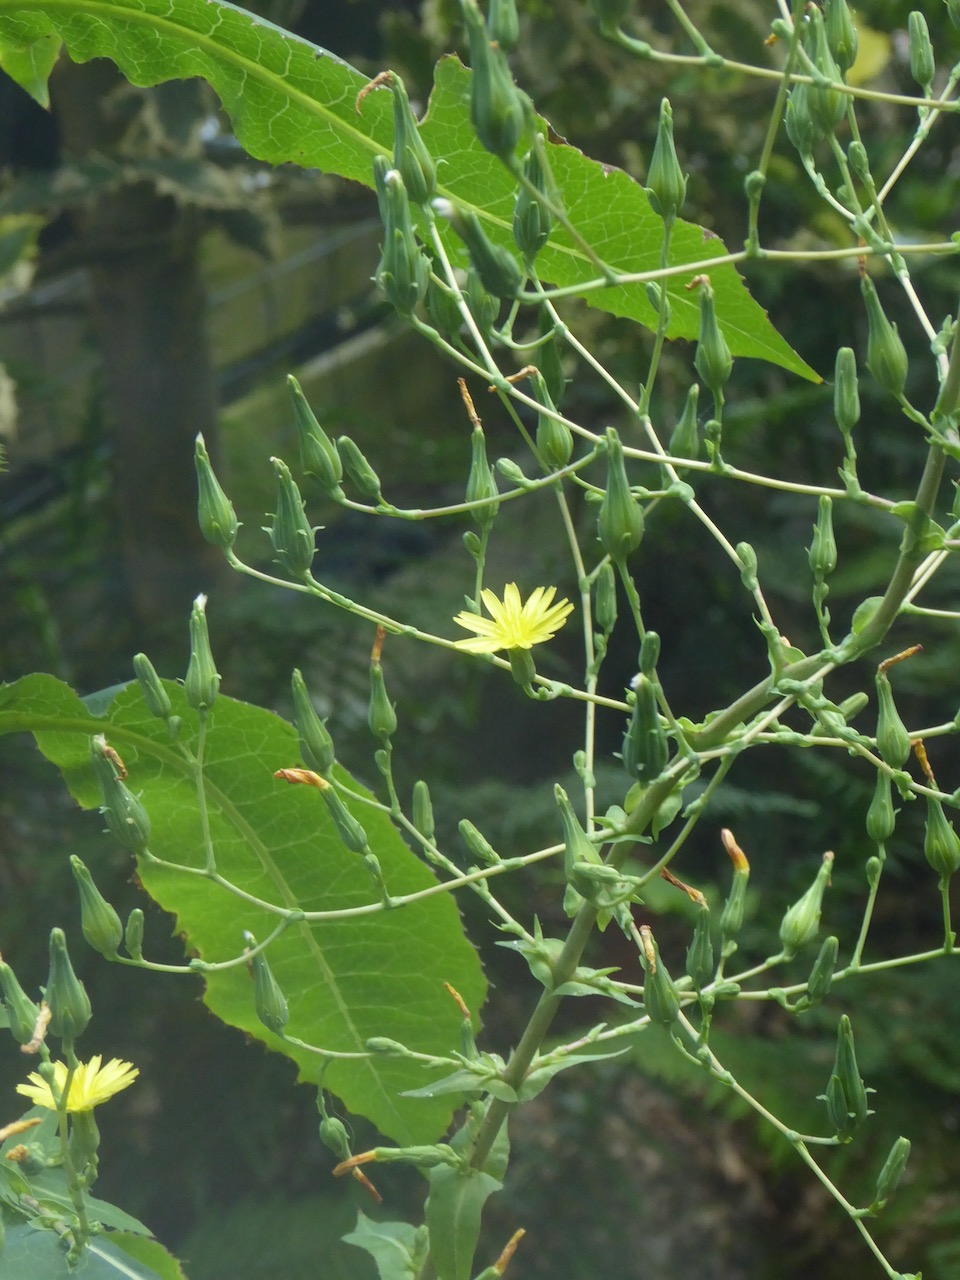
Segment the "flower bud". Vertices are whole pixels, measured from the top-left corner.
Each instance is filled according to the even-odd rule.
[[[635,698],[622,746],[622,756],[624,765],[628,774],[643,785],[647,785],[659,777],[668,761],[667,741],[660,719],[657,697],[657,684],[641,672],[635,679],[634,684]]]
[[[500,308],[500,301],[485,289],[474,266],[471,264],[467,273],[464,295],[468,308],[481,334],[488,337],[497,318]]]
[[[12,968],[0,957],[0,989],[3,995],[3,1004],[6,1012],[11,1033],[16,1041],[21,1045],[27,1045],[32,1041],[40,1014],[40,1007],[28,998],[21,986]]]
[[[187,702],[195,711],[206,711],[212,707],[217,697],[221,678],[216,669],[211,649],[205,612],[206,596],[201,594],[193,603],[189,624],[190,646],[190,656],[184,684],[184,689]]]
[[[520,186],[517,193],[513,217],[513,232],[518,248],[528,262],[533,260],[549,239],[553,221],[551,214],[537,198],[524,186]],[[542,194],[547,194],[546,178],[536,145],[526,156],[523,163],[523,172],[530,183]],[[542,139],[538,139],[539,145],[543,145]]]
[[[910,736],[897,710],[893,697],[889,676],[885,670],[879,669],[876,675],[876,687],[878,699],[877,748],[879,754],[887,765],[900,769],[908,759],[911,749],[911,741]]]
[[[503,50],[508,53],[515,47],[519,39],[519,22],[516,4],[516,0],[490,0],[487,21],[487,26],[490,40],[495,43]]]
[[[296,378],[288,374],[287,383],[293,403],[295,420],[298,434],[301,465],[303,472],[314,477],[333,500],[342,501],[344,496],[341,484],[343,470],[341,461],[334,444],[320,425],[308,403]]]
[[[326,787],[320,792],[342,842],[351,852],[362,853],[367,851],[368,845],[366,833],[362,826],[347,809],[334,787]]]
[[[298,735],[300,755],[305,765],[327,779],[335,761],[335,753],[333,739],[315,708],[301,673],[297,668],[293,670],[291,681],[294,704],[294,716]]]
[[[81,926],[85,939],[92,948],[111,960],[116,959],[123,932],[121,921],[115,909],[102,895],[94,883],[87,867],[77,855],[71,855],[70,860],[71,869],[80,894],[81,908]]]
[[[716,320],[714,297],[709,281],[704,278],[700,290],[700,329],[694,361],[695,367],[702,381],[711,392],[717,405],[723,403],[723,388],[731,374],[733,363],[729,348]]]
[[[569,427],[550,414],[539,414],[536,436],[536,445],[541,458],[550,468],[560,470],[569,463],[573,450],[573,437]],[[543,376],[538,373],[531,379],[530,394],[548,410],[556,410]]]
[[[829,936],[823,943],[808,978],[806,995],[798,1003],[798,1008],[807,1008],[821,1002],[829,992],[832,985],[838,954],[839,945],[837,936]]]
[[[623,20],[632,9],[632,0],[588,0],[590,8],[597,20],[602,34],[609,37],[616,34]]]
[[[348,435],[341,435],[337,441],[337,447],[346,475],[364,500],[373,504],[379,504],[381,500],[381,483],[379,477],[355,442]]]
[[[503,49],[491,44],[485,23],[474,0],[461,0],[461,7],[468,32],[472,73],[471,84],[470,116],[478,139],[486,149],[506,163],[512,158],[523,129],[525,112],[523,100],[512,78]]]
[[[834,412],[837,423],[842,433],[847,437],[860,417],[860,406],[856,359],[855,354],[852,349],[845,347],[839,349],[836,356],[834,391]]]
[[[872,279],[865,274],[861,279],[861,291],[867,311],[868,329],[867,366],[875,379],[881,387],[897,398],[903,394],[908,368],[907,356],[896,325],[888,320],[883,310]]]
[[[811,87],[802,83],[794,85],[789,94],[784,120],[786,132],[788,137],[802,157],[810,156],[815,145],[823,136],[823,131],[813,118],[810,107]]]
[[[303,497],[285,462],[273,456],[271,460],[277,482],[277,509],[268,531],[270,535],[276,561],[292,578],[308,578],[315,552],[315,530],[306,518]]]
[[[909,55],[911,74],[925,94],[929,93],[935,71],[935,59],[927,23],[922,11],[912,11],[908,18]]]
[[[781,923],[779,934],[784,953],[789,957],[813,939],[818,933],[823,896],[830,879],[834,857],[833,852],[826,852],[815,880],[806,892],[785,914]]]
[[[721,834],[726,849],[731,858],[734,868],[733,878],[730,892],[725,902],[720,921],[722,938],[725,952],[727,943],[733,939],[742,926],[746,894],[750,872],[748,860],[739,847],[729,829],[724,829]]]
[[[338,1117],[324,1116],[319,1125],[319,1135],[322,1142],[341,1162],[349,1158],[351,1154],[350,1144],[345,1125]]]
[[[150,834],[150,820],[140,800],[130,791],[119,777],[111,752],[102,734],[91,739],[91,758],[94,770],[103,798],[101,812],[105,818],[108,828],[121,845],[131,853],[140,854],[146,850]]]
[[[881,846],[892,836],[895,827],[896,816],[892,798],[892,786],[890,776],[882,772],[878,772],[873,796],[866,817],[866,830],[870,839]]]
[[[414,785],[413,791],[412,812],[414,826],[428,841],[433,841],[435,833],[435,822],[433,810],[428,784],[423,780],[418,780]]]
[[[75,1170],[80,1174],[87,1188],[95,1181],[98,1164],[97,1154],[101,1139],[100,1133],[93,1110],[76,1111],[71,1114],[69,1141],[69,1154]]]
[[[948,16],[954,27],[960,30],[960,0],[946,0]]]
[[[696,459],[700,452],[700,441],[697,418],[699,391],[699,384],[693,382],[689,389],[683,410],[675,425],[668,444],[668,451],[672,456]]]
[[[169,696],[152,663],[144,653],[138,653],[133,660],[133,666],[146,706],[152,715],[163,720],[169,720],[172,708]]]
[[[617,618],[617,603],[616,580],[612,565],[605,561],[598,573],[595,584],[595,595],[594,616],[597,624],[603,634],[609,636],[615,626]]]
[[[852,1028],[849,1017],[844,1014],[840,1018],[834,1067],[826,1093],[823,1098],[827,1105],[828,1117],[836,1135],[842,1141],[849,1141],[870,1112],[867,1103],[867,1093],[857,1065]]]
[[[250,959],[255,984],[254,995],[255,1010],[258,1018],[268,1030],[282,1038],[289,1016],[289,1012],[287,1002],[270,969],[264,951],[254,952]],[[248,947],[256,947],[256,942],[252,934],[244,933]]]
[[[604,550],[616,564],[622,564],[639,545],[644,531],[644,519],[642,509],[632,495],[626,473],[622,448],[616,429],[607,428],[607,483],[598,518],[598,535]]]
[[[756,591],[758,584],[758,578],[757,574],[758,564],[757,554],[751,544],[744,542],[739,542],[735,549],[741,565],[741,580],[745,588],[749,591]]]
[[[382,665],[379,661],[371,662],[370,673],[371,691],[368,715],[368,723],[371,733],[383,742],[387,741],[397,729],[397,718],[394,704],[390,702],[385,686]]]
[[[471,854],[481,866],[493,866],[499,864],[503,860],[474,824],[466,819],[462,819],[458,825],[458,829]]]
[[[699,910],[696,917],[693,937],[686,953],[686,972],[698,992],[709,983],[714,974],[714,955],[710,932],[710,912],[708,907],[704,905]]]
[[[195,446],[195,467],[198,484],[198,521],[202,534],[206,541],[228,552],[235,542],[239,525],[233,506],[221,487],[213,471],[202,434],[197,434]]]
[[[644,1006],[652,1022],[669,1027],[677,1018],[680,1008],[679,994],[673,980],[662,961],[657,944],[648,926],[641,926],[641,932],[644,942],[640,957],[645,976],[643,995]]]
[[[644,290],[651,306],[657,314],[659,321],[665,327],[669,325],[671,311],[669,297],[663,286],[654,281],[647,281],[644,285]]]
[[[82,1033],[88,1024],[92,1015],[90,1001],[83,985],[74,972],[67,949],[65,936],[62,930],[55,928],[51,930],[49,946],[50,967],[45,994],[46,1002],[50,1010],[50,1031],[63,1040],[71,1042]]]
[[[904,1171],[910,1153],[911,1145],[910,1140],[901,1136],[896,1139],[878,1176],[873,1207],[879,1208],[894,1192]]]
[[[839,88],[810,85],[808,89],[808,107],[814,126],[824,135],[832,134],[846,113],[848,98]],[[807,21],[813,24],[808,44],[808,51],[818,72],[833,84],[842,83],[843,77],[831,51],[823,19],[819,9],[812,7],[808,12]]]
[[[839,70],[844,74],[849,71],[857,58],[858,36],[856,26],[846,0],[824,0],[825,30],[828,45]]]
[[[816,580],[820,582],[832,572],[837,562],[837,550],[832,521],[832,498],[828,495],[821,495],[819,499],[817,520],[814,527],[814,535],[808,554],[809,565]]]
[[[935,797],[928,795],[924,842],[924,854],[929,864],[938,875],[942,883],[947,882],[960,867],[960,839],[957,835],[952,824],[946,819],[941,801]]]
[[[413,115],[403,80],[395,73],[391,73],[390,86],[393,94],[394,122],[394,167],[400,175],[409,198],[417,205],[424,205],[436,195],[436,172],[435,165],[424,143]]]
[[[381,156],[374,160],[374,179],[380,213],[385,232],[380,261],[373,280],[401,316],[409,316],[423,296],[429,275],[429,267],[414,234],[407,191],[402,177],[398,169],[388,167]]]
[[[499,511],[498,490],[494,474],[488,463],[485,445],[485,438],[482,428],[479,424],[473,428],[471,436],[471,462],[467,483],[465,496],[467,502],[482,501],[484,505],[472,509],[467,515],[483,528],[489,528]]]
[[[137,961],[142,960],[142,951],[144,932],[144,914],[141,908],[135,908],[130,912],[124,932],[124,944],[131,958]]]
[[[644,634],[640,648],[638,665],[640,672],[654,680],[656,669],[660,654],[660,638],[658,633],[648,629]]]
[[[430,322],[441,335],[448,340],[455,338],[460,332],[464,322],[459,303],[449,288],[431,275],[427,283],[425,298],[425,309]]]
[[[553,318],[546,306],[542,306],[538,313],[538,328],[541,339],[547,339],[539,344],[535,359],[552,401],[554,405],[559,406],[563,399],[567,384],[561,356],[559,336]]]
[[[520,289],[523,281],[523,273],[515,257],[506,248],[491,241],[484,230],[475,212],[444,200],[435,202],[436,209],[448,218],[453,229],[466,245],[471,261],[483,286],[489,293],[498,298],[514,298]]]
[[[661,100],[657,136],[647,175],[647,192],[653,210],[668,224],[674,221],[684,201],[687,181],[679,164],[674,142],[672,110],[668,98]]]

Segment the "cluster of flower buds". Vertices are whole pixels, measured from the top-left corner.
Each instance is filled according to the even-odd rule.
[[[808,157],[817,143],[834,132],[846,113],[847,97],[839,86],[843,84],[844,73],[834,51],[839,51],[844,62],[849,55],[850,43],[848,33],[853,21],[847,25],[840,14],[834,14],[829,26],[818,8],[810,6],[804,18],[803,47],[813,66],[815,82],[794,84],[787,105],[785,121],[788,136],[802,156]]]

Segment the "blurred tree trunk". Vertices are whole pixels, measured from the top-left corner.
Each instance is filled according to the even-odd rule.
[[[217,450],[216,390],[206,326],[206,297],[198,259],[202,225],[200,214],[140,180],[93,196],[78,224],[78,256],[89,265],[91,317],[102,363],[106,414],[112,447],[116,514],[129,607],[127,640],[158,655],[175,644],[182,648],[190,601],[199,591],[209,589],[225,569],[222,556],[202,540],[197,524],[192,458],[195,434],[202,430],[214,461]],[[122,82],[113,64],[97,61],[82,65],[62,63],[51,81],[51,98],[60,129],[63,158],[68,161],[111,153],[128,122],[109,97]]]

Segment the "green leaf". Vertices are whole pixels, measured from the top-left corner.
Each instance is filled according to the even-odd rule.
[[[476,1169],[462,1170],[446,1165],[434,1168],[429,1175],[430,1191],[425,1213],[429,1234],[431,1255],[439,1280],[471,1280],[473,1260],[479,1238],[482,1210],[489,1196],[500,1189],[501,1183],[489,1174]]]
[[[375,1260],[381,1280],[409,1280],[419,1274],[420,1268],[426,1256],[426,1233],[423,1228],[417,1229],[405,1222],[376,1222],[359,1211],[356,1229],[342,1237],[344,1242],[355,1245],[369,1253]]]
[[[275,779],[274,771],[298,764],[295,729],[271,713],[220,695],[209,720],[204,755],[206,804],[218,872],[253,899],[307,912],[353,911],[341,919],[293,923],[268,948],[269,965],[290,1006],[288,1034],[325,1049],[363,1053],[367,1038],[378,1035],[398,1040],[420,1053],[447,1053],[460,1042],[461,1014],[442,986],[449,981],[474,1011],[483,1003],[485,984],[476,953],[464,937],[454,898],[442,892],[389,911],[369,909],[378,899],[362,858],[344,848],[316,790]],[[145,888],[175,919],[190,952],[205,962],[227,962],[242,955],[245,929],[264,942],[279,917],[255,901],[243,900],[195,870],[204,866],[204,842],[192,763],[170,738],[164,723],[148,714],[135,682],[118,694],[103,717],[95,717],[68,687],[50,676],[35,675],[0,688],[0,732],[33,731],[42,752],[60,768],[73,796],[87,809],[101,803],[89,758],[89,736],[103,732],[129,768],[127,785],[140,796],[151,818],[150,853],[190,871],[141,860],[138,872]],[[294,1046],[268,1032],[255,1016],[253,983],[243,962],[205,975],[205,1002],[219,1017],[295,1060],[303,1081],[322,1083],[357,1114],[367,1116],[387,1135],[404,1144],[433,1141],[447,1127],[456,1099],[403,1099],[397,1095],[424,1082],[423,1067],[407,1059],[379,1057],[331,1062]],[[433,888],[437,879],[405,845],[386,816],[377,809],[350,801],[365,829],[391,895],[400,896]],[[181,742],[195,749],[198,723],[178,685],[165,681],[176,714],[182,716]]]
[[[371,185],[374,154],[392,155],[392,95],[378,91],[365,98],[358,116],[354,103],[366,77],[331,54],[229,4],[207,0],[25,0],[0,0],[0,63],[26,87],[35,86],[46,65],[36,42],[62,38],[71,57],[81,62],[100,55],[113,59],[132,84],[151,85],[175,78],[204,77],[218,93],[240,142],[253,156],[274,164],[290,162]],[[623,273],[658,269],[663,228],[643,189],[627,174],[590,159],[561,141],[548,145],[549,160],[567,208],[578,230],[610,266]],[[421,135],[434,158],[443,158],[438,193],[476,211],[492,240],[513,250],[512,223],[515,183],[503,165],[479,145],[469,119],[469,72],[453,57],[441,60]],[[778,334],[730,264],[709,269],[720,327],[733,354],[769,360],[815,382],[821,379]],[[558,225],[537,261],[543,279],[564,286],[596,278],[596,270]],[[590,292],[590,305],[651,327],[656,317],[641,283]],[[677,220],[671,244],[670,265],[699,264],[727,253],[721,242],[699,226]],[[687,292],[693,269],[667,279],[671,308],[670,337],[695,338],[700,324],[697,290]],[[447,232],[449,249],[460,259],[464,251]],[[551,136],[545,121],[538,118],[538,127]]]
[[[0,1259],[0,1280],[71,1280],[79,1274],[86,1280],[170,1280],[177,1272],[160,1272],[132,1257],[116,1244],[109,1235],[95,1237],[87,1246],[79,1268],[69,1266],[66,1251],[59,1235],[53,1229],[38,1229],[28,1224],[8,1227]]]
[[[164,1246],[154,1239],[139,1235],[115,1232],[109,1238],[111,1244],[130,1258],[143,1265],[151,1268],[151,1274],[155,1274],[162,1280],[187,1280],[179,1262]]]

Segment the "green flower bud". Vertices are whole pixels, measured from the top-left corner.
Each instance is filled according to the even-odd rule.
[[[464,322],[459,303],[449,288],[431,275],[427,283],[425,299],[425,308],[430,322],[441,335],[448,340],[452,340],[459,334]]]
[[[195,446],[195,467],[198,484],[198,521],[202,534],[206,541],[228,552],[235,542],[239,525],[233,506],[221,487],[213,471],[202,434],[197,434]]]
[[[503,860],[474,824],[466,819],[462,819],[458,825],[458,829],[471,854],[481,866],[493,866],[498,864]]]
[[[254,980],[254,1002],[257,1016],[266,1028],[278,1036],[283,1037],[289,1014],[287,1002],[269,967],[264,952],[260,951],[253,954],[250,958]],[[252,934],[248,932],[244,934],[248,947],[256,947],[256,942]]]
[[[825,135],[831,134],[844,117],[847,109],[847,96],[838,89],[808,85],[808,107],[814,126]],[[810,8],[807,19],[812,25],[808,51],[818,72],[832,83],[842,83],[843,77],[830,49],[824,21],[818,8]]]
[[[490,40],[495,43],[503,50],[508,53],[515,47],[519,39],[519,22],[516,4],[516,0],[490,0],[488,12],[487,25]]]
[[[674,456],[695,459],[699,456],[701,445],[698,427],[697,414],[700,385],[694,382],[689,389],[682,412],[672,432],[668,446],[668,452]]]
[[[301,466],[304,473],[314,476],[331,498],[342,502],[344,495],[341,484],[343,471],[341,461],[334,444],[320,425],[308,403],[296,378],[288,374],[287,383],[293,403],[295,420],[298,434]]]
[[[656,683],[641,672],[634,680],[634,702],[622,746],[622,757],[627,773],[645,786],[660,776],[668,761],[667,740],[660,720]]]
[[[338,1117],[324,1116],[319,1125],[319,1135],[322,1142],[337,1158],[341,1162],[349,1158],[351,1153],[350,1144],[345,1125]]]
[[[365,853],[368,848],[366,832],[362,826],[347,809],[336,790],[332,786],[322,789],[321,794],[343,844],[351,851],[357,853]]]
[[[381,483],[379,477],[355,442],[348,435],[341,435],[337,441],[337,447],[346,475],[364,500],[373,504],[379,504],[381,500]]]
[[[858,38],[856,26],[846,0],[824,0],[824,6],[826,37],[831,52],[840,72],[845,74],[855,62],[857,54]]]
[[[749,543],[739,542],[735,549],[741,565],[741,580],[745,588],[749,591],[756,591],[758,584],[758,578],[757,574],[758,562],[755,550]]]
[[[401,316],[410,316],[425,292],[429,273],[429,265],[420,248],[413,230],[408,197],[402,177],[397,169],[388,167],[379,155],[374,162],[374,178],[381,218],[385,229],[380,261],[374,276],[375,283]]]
[[[33,1039],[40,1013],[40,1007],[28,998],[21,986],[12,968],[0,958],[0,989],[3,995],[3,1003],[8,1019],[10,1031],[16,1041],[21,1045],[29,1044]]]
[[[725,847],[733,862],[734,870],[731,888],[724,905],[720,920],[721,934],[724,954],[729,954],[729,945],[742,926],[750,870],[748,861],[729,830],[724,829],[722,836]]]
[[[74,1167],[83,1177],[85,1186],[89,1187],[95,1181],[98,1164],[97,1154],[101,1139],[100,1133],[93,1110],[72,1112],[70,1124],[69,1145],[69,1154]]]
[[[869,696],[866,692],[861,690],[851,695],[840,703],[838,709],[840,715],[844,722],[848,723],[857,717],[869,704]]]
[[[669,324],[671,311],[670,310],[669,296],[661,285],[653,281],[647,281],[644,285],[644,290],[651,306],[658,316],[662,316],[662,322],[665,326]]]
[[[51,1013],[49,1031],[63,1040],[72,1042],[81,1034],[88,1024],[92,1015],[90,1001],[83,985],[74,972],[67,949],[65,936],[62,930],[55,928],[51,931],[49,944],[50,968],[44,996]]]
[[[896,816],[892,798],[892,786],[890,777],[882,772],[878,772],[873,796],[866,817],[866,830],[870,839],[880,845],[885,844],[892,835],[895,828]]]
[[[417,123],[413,115],[403,80],[395,73],[391,73],[390,87],[393,93],[394,121],[394,166],[400,175],[409,198],[417,205],[425,205],[436,193],[436,172],[435,165],[421,137]]]
[[[839,945],[837,936],[829,936],[823,943],[808,978],[806,995],[799,1003],[798,1007],[806,1008],[821,1002],[829,992],[832,985],[838,954]]]
[[[484,505],[473,509],[467,514],[483,528],[489,528],[499,511],[498,490],[495,477],[487,458],[484,433],[479,424],[473,428],[471,436],[471,462],[467,483],[465,496],[467,502],[483,501]]]
[[[598,518],[598,535],[604,550],[616,564],[622,564],[639,545],[644,531],[644,519],[642,509],[632,495],[626,473],[622,448],[616,429],[607,428],[607,483]]]
[[[858,139],[854,139],[849,145],[847,151],[848,162],[852,171],[864,184],[869,185],[872,181],[868,152],[862,142]]]
[[[617,620],[617,603],[616,580],[612,565],[605,561],[598,573],[595,583],[595,599],[594,614],[596,622],[602,633],[607,636],[612,632]]]
[[[545,383],[553,404],[559,406],[566,390],[566,376],[564,371],[557,331],[552,317],[546,306],[541,306],[538,315],[538,327],[541,338],[551,335],[546,341],[542,341],[537,349],[536,362]]]
[[[660,654],[660,638],[657,632],[649,630],[644,633],[640,648],[638,665],[640,672],[654,680],[656,668]]]
[[[623,20],[632,9],[632,0],[588,0],[589,6],[597,20],[602,34],[609,37],[615,35],[620,27]]]
[[[294,704],[294,717],[298,735],[300,755],[305,765],[327,779],[334,764],[335,754],[333,739],[317,712],[300,671],[294,668],[291,681]]]
[[[106,820],[108,828],[121,845],[130,852],[138,855],[146,850],[150,834],[150,820],[141,802],[125,785],[118,775],[113,753],[102,734],[91,739],[91,758],[94,770],[103,798],[101,812]]]
[[[872,279],[865,275],[861,279],[861,292],[866,306],[868,323],[867,366],[879,385],[895,397],[899,397],[903,394],[908,368],[907,355],[896,326],[888,320],[883,310]]]
[[[815,880],[806,892],[785,914],[781,923],[779,934],[784,953],[789,957],[813,939],[818,933],[823,896],[830,879],[834,857],[833,852],[826,852]]]
[[[523,129],[525,112],[523,101],[510,73],[504,50],[491,44],[485,23],[474,0],[461,0],[461,7],[468,32],[472,73],[470,111],[471,119],[478,139],[486,149],[505,162],[511,160]]]
[[[813,540],[808,553],[808,559],[812,573],[817,581],[821,581],[831,573],[836,566],[837,560],[837,550],[832,521],[832,500],[829,495],[821,495],[819,499],[817,520],[815,524]]]
[[[123,927],[115,909],[102,895],[94,883],[87,867],[77,855],[70,855],[70,866],[79,891],[81,904],[81,926],[85,939],[92,948],[111,960],[116,959],[119,946],[123,936]]]
[[[960,0],[946,0],[948,15],[954,27],[960,30]]]
[[[834,392],[834,412],[837,423],[844,436],[848,436],[860,417],[860,406],[856,359],[855,354],[852,349],[845,347],[838,350],[836,358]]]
[[[201,711],[209,710],[213,706],[218,693],[221,677],[216,669],[211,649],[205,611],[206,595],[199,595],[194,602],[189,623],[190,647],[190,656],[184,684],[184,689],[187,702],[194,710]]]
[[[539,414],[536,436],[537,449],[542,459],[549,467],[559,470],[569,463],[573,450],[573,436],[568,426],[549,414]],[[547,409],[556,410],[544,378],[538,373],[531,378],[530,391],[532,396]]]
[[[927,861],[943,882],[947,882],[960,867],[960,839],[957,835],[952,824],[946,819],[941,801],[937,797],[928,796],[924,843],[924,853]]]
[[[424,780],[419,780],[414,784],[413,793],[412,811],[414,827],[429,841],[433,841],[435,833],[435,820],[428,785]]]
[[[810,105],[811,87],[805,84],[796,84],[790,91],[785,114],[785,129],[788,137],[802,157],[807,157],[812,153],[813,147],[823,138],[823,132],[818,123],[814,121]]]
[[[878,699],[877,748],[879,754],[886,764],[895,768],[902,768],[910,755],[911,747],[910,736],[895,706],[889,676],[885,670],[879,669],[876,675],[876,687]]]
[[[460,207],[447,200],[436,200],[434,205],[438,213],[448,218],[453,229],[466,245],[471,261],[484,288],[497,298],[514,298],[522,286],[523,273],[515,257],[506,248],[491,241],[484,230],[475,212]]]
[[[657,136],[647,175],[647,192],[653,210],[667,223],[672,223],[683,205],[687,182],[679,163],[674,143],[672,109],[668,98],[661,100]]]
[[[277,481],[277,508],[271,524],[266,530],[270,535],[276,562],[294,579],[308,578],[315,553],[315,530],[306,517],[302,495],[286,464],[279,458],[271,457],[270,461]]]
[[[513,232],[518,248],[528,262],[533,260],[549,239],[553,221],[552,216],[542,203],[524,187],[519,186],[513,216]],[[526,156],[523,163],[523,171],[526,177],[540,193],[547,194],[546,177],[536,145]],[[541,138],[538,144],[543,145]]]
[[[510,663],[512,679],[526,692],[532,690],[532,685],[536,675],[536,669],[534,660],[530,650],[515,648],[509,650],[507,655]]]
[[[662,961],[657,944],[648,926],[641,926],[641,933],[644,940],[644,946],[640,953],[641,963],[645,973],[643,996],[644,1006],[652,1022],[668,1027],[674,1023],[680,1011],[679,995],[673,980]]]
[[[708,387],[718,405],[723,403],[723,388],[731,374],[733,363],[729,348],[716,320],[713,290],[705,277],[700,288],[700,329],[694,361],[695,367],[703,383]]]
[[[170,698],[152,663],[144,653],[138,653],[133,660],[133,666],[146,706],[151,714],[160,719],[169,720],[172,709]]]
[[[900,1136],[894,1143],[878,1177],[873,1207],[880,1208],[895,1190],[905,1169],[911,1147],[910,1139]]]
[[[935,70],[935,59],[927,23],[922,11],[912,11],[908,18],[909,54],[911,74],[925,94],[929,93]]]
[[[696,917],[693,937],[686,953],[686,972],[698,992],[709,983],[714,974],[714,953],[710,933],[710,912],[708,907],[704,905],[699,910]]]
[[[469,310],[481,334],[488,337],[500,311],[500,301],[486,290],[474,266],[472,264],[467,273],[464,295]]]
[[[867,1093],[857,1065],[852,1029],[849,1017],[844,1014],[840,1018],[834,1067],[826,1093],[823,1098],[827,1105],[828,1117],[837,1137],[848,1142],[870,1112],[867,1104]]]
[[[124,944],[131,958],[138,961],[142,960],[142,951],[144,932],[144,912],[139,908],[131,910],[124,932]]]
[[[589,839],[574,811],[565,790],[557,784],[554,789],[555,800],[560,810],[565,842],[564,865],[565,873],[569,879],[577,865],[583,863],[598,864],[602,861],[595,846]]]
[[[371,691],[368,715],[368,724],[372,734],[385,743],[397,729],[397,718],[394,704],[390,702],[385,686],[381,662],[377,661],[371,663],[370,671]]]

